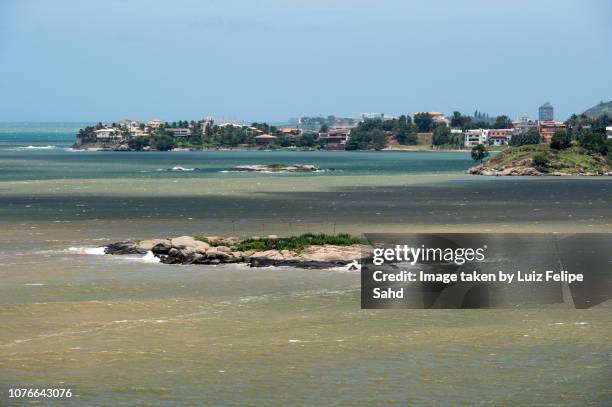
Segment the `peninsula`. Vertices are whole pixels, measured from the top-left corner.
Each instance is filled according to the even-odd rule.
[[[282,127],[256,122],[247,125],[237,122],[217,122],[214,118],[166,123],[158,119],[145,122],[125,120],[108,124],[100,123],[79,130],[73,149],[108,151],[190,151],[215,150],[348,150],[437,151],[468,151],[476,147],[485,155],[474,158],[479,161],[487,156],[485,150],[504,151],[523,146],[549,146],[553,149],[560,150],[576,144],[591,152],[596,152],[605,157],[612,148],[612,118],[605,113],[601,115],[572,115],[566,121],[553,120],[553,107],[548,103],[540,107],[540,119],[536,120],[524,115],[513,121],[506,114],[493,117],[475,110],[473,117],[456,111],[447,117],[441,112],[432,111],[416,112],[412,116],[404,114],[397,117],[373,113],[363,114],[354,119],[331,116],[318,118],[301,118],[291,126]],[[594,168],[588,163],[582,172],[595,173],[606,172],[606,168]],[[567,157],[583,155],[580,150],[571,149],[562,154]],[[581,173],[561,164],[559,170],[567,169],[571,173]],[[536,169],[540,172],[545,166],[539,165]],[[550,156],[553,169],[555,157]],[[555,144],[563,146],[556,149]]]

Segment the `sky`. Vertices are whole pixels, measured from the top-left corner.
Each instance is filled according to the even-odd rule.
[[[258,0],[0,0],[0,121],[103,121],[160,118],[167,121],[213,116],[246,121],[284,121],[291,117],[324,115],[353,116],[362,112],[382,112],[392,115],[429,111],[500,114],[537,116],[537,107],[549,100],[555,107],[555,117],[561,119],[612,98],[612,0],[415,1],[403,0]]]

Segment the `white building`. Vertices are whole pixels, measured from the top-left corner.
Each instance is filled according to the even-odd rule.
[[[116,129],[112,128],[105,128],[97,130],[94,131],[96,135],[96,139],[102,141],[106,141],[114,139],[120,137],[120,134]]]
[[[385,120],[385,118],[391,118],[382,113],[375,113],[369,112],[367,113],[360,113],[357,117],[358,119],[362,121],[376,119]]]
[[[606,132],[607,140],[611,140],[612,138],[612,126],[608,126],[607,128],[606,126]]]
[[[146,123],[146,125],[148,128],[155,129],[160,128],[163,124],[163,122],[159,119],[155,119]]]
[[[129,129],[130,135],[132,137],[139,137],[146,136],[149,134],[147,133],[139,128],[140,127],[133,127]]]
[[[513,133],[513,129],[491,129],[488,133],[487,138],[488,144],[494,146],[509,146]]]
[[[470,130],[464,130],[464,143],[465,147],[471,148],[476,146],[479,144],[486,144],[488,139],[489,129],[474,129]]]

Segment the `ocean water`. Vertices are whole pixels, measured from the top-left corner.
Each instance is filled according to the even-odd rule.
[[[172,266],[157,264],[142,256],[120,257],[100,255],[99,246],[118,240],[199,233],[224,235],[291,234],[306,232],[482,231],[612,231],[612,180],[601,178],[489,178],[464,175],[471,162],[468,153],[195,152],[143,153],[76,152],[69,149],[79,124],[4,124],[0,132],[0,405],[23,405],[6,398],[9,387],[70,387],[78,397],[59,403],[41,401],[41,405],[129,406],[133,404],[171,406],[226,405],[577,405],[608,405],[612,399],[612,312],[608,303],[590,310],[547,309],[529,310],[360,310],[358,273],[341,270],[320,271],[276,268],[252,269],[241,266]],[[242,174],[221,172],[238,164],[315,163],[336,171],[313,174]],[[165,171],[176,166],[194,171]]]
[[[258,151],[254,152],[238,151],[177,152],[170,154],[163,152],[112,152],[74,151],[69,147],[74,143],[77,127],[65,125],[58,128],[39,127],[35,128],[5,125],[0,127],[0,180],[92,179],[136,178],[141,179],[175,179],[219,177],[219,173],[230,170],[238,165],[285,163],[290,164],[316,164],[329,171],[317,176],[415,174],[430,173],[445,173],[463,171],[472,164],[468,153],[440,153],[394,152],[377,153],[367,152],[314,152]],[[273,174],[277,176],[309,176],[313,174]],[[234,179],[236,174],[224,174],[224,179]],[[254,174],[238,174],[241,179]]]

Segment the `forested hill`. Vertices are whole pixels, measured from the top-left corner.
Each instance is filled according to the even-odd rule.
[[[595,118],[602,116],[606,114],[612,118],[612,100],[607,102],[602,102],[597,105],[592,107],[588,109],[584,112],[588,117]]]

